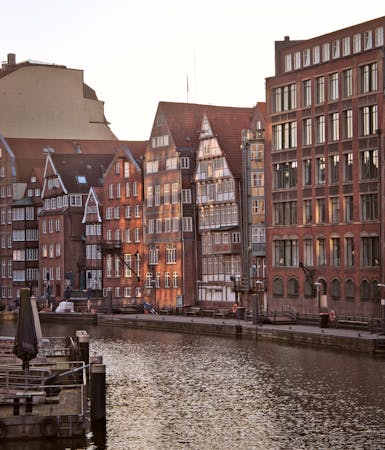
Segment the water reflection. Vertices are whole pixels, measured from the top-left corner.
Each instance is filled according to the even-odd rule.
[[[253,342],[240,340],[116,328],[87,327],[91,337],[91,353],[103,355],[107,368],[108,395],[106,448],[111,449],[293,449],[378,449],[385,448],[385,435],[383,424],[385,405],[384,360],[367,356],[279,345],[266,342]],[[43,325],[44,335],[57,335],[72,333],[68,326]]]

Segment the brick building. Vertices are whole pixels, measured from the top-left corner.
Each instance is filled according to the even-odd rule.
[[[287,304],[300,313],[319,312],[320,301],[327,300],[327,307],[341,314],[378,317],[380,293],[377,284],[384,282],[384,221],[384,109],[384,39],[385,17],[303,41],[292,41],[287,37],[275,45],[275,76],[266,79],[266,95],[268,122],[266,129],[266,197],[273,203],[267,210],[268,303],[271,310]]]

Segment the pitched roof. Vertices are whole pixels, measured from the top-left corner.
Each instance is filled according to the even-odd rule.
[[[192,103],[159,102],[158,113],[163,114],[175,144],[178,147],[187,147],[189,146],[197,148],[199,144],[199,133],[202,123],[203,116],[206,112],[211,124],[215,124],[216,132],[223,145],[227,145],[236,138],[240,144],[242,128],[249,128],[253,113],[253,108],[243,108],[224,106],[203,105]],[[155,123],[152,131],[155,132]]]
[[[69,193],[79,193],[86,194],[92,186],[101,186],[103,183],[103,175],[114,156],[113,154],[91,154],[87,155],[81,154],[50,154],[54,166],[61,178],[65,187]]]
[[[147,144],[147,141],[129,141],[107,140],[82,140],[60,139],[39,139],[17,138],[2,138],[3,142],[8,145],[15,157],[16,171],[17,180],[25,180],[29,178],[32,168],[38,168],[43,166],[47,153],[58,154],[114,154],[121,148],[128,147],[137,159],[143,154]]]

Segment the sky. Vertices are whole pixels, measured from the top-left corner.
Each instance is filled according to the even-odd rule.
[[[84,71],[84,81],[94,89],[99,99],[105,103],[105,114],[115,135],[122,140],[145,140],[149,137],[159,101],[185,102],[227,106],[250,107],[265,99],[265,78],[274,75],[274,42],[288,36],[293,40],[308,39],[385,15],[385,0],[360,1],[332,0],[313,1],[287,0],[266,1],[253,0],[0,0],[1,21],[0,32],[0,61],[6,61],[8,53],[15,53],[17,63],[30,59],[63,65]]]

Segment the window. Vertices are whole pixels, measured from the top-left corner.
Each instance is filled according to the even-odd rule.
[[[343,71],[343,94],[344,98],[352,97],[353,93],[353,80],[352,69],[348,69]]]
[[[149,264],[151,265],[158,264],[159,260],[159,249],[155,247],[150,247],[149,252]]]
[[[351,139],[353,136],[353,113],[351,109],[343,111],[343,138],[346,139]]]
[[[310,106],[312,104],[311,99],[312,86],[311,85],[311,80],[307,80],[303,81],[303,106],[306,107]]]
[[[303,249],[304,253],[304,262],[305,266],[312,267],[313,267],[313,243],[312,239],[308,238],[306,239],[304,239],[304,245]]]
[[[181,157],[180,159],[180,163],[181,169],[189,169],[190,167],[190,158],[188,157]]]
[[[340,283],[338,279],[334,278],[331,283],[331,295],[334,300],[338,300],[340,297]]]
[[[183,231],[188,232],[194,231],[193,230],[193,226],[192,217],[183,217]]]
[[[182,203],[186,204],[190,204],[191,202],[191,189],[182,189]]]
[[[334,73],[329,76],[329,100],[337,100],[339,96],[338,93],[338,73]]]
[[[281,278],[278,277],[273,280],[273,295],[278,296],[282,296],[284,293],[284,287],[283,282]]]
[[[331,222],[334,223],[338,223],[340,220],[340,205],[339,198],[337,197],[332,197],[330,200],[331,218]]]
[[[130,184],[131,183],[127,182],[125,184],[125,197],[128,198],[130,197]]]
[[[310,66],[310,49],[306,49],[304,50],[303,51],[303,55],[302,53],[303,59],[303,66],[306,67]]]
[[[273,176],[274,188],[279,189],[288,188],[292,188],[297,186],[297,161],[292,161],[294,162],[289,162],[281,164],[275,164],[273,167]]]
[[[147,189],[147,193],[146,197],[147,201],[147,207],[149,207],[153,206],[153,186],[148,186]]]
[[[361,237],[361,244],[362,266],[371,267],[375,267],[379,266],[379,250],[380,252],[379,245],[379,237]]]
[[[177,169],[177,157],[172,157],[174,158],[167,158],[166,161],[166,170],[172,170]]]
[[[352,237],[346,237],[345,240],[345,266],[348,267],[353,267],[354,265],[354,238]]]
[[[286,55],[285,55],[284,61],[285,66],[285,72],[288,72],[292,70],[292,55],[290,54]]]
[[[290,148],[295,148],[297,145],[297,122],[295,121],[293,122],[289,122],[282,124],[277,125],[273,125],[273,150],[280,150]]]
[[[74,206],[81,207],[82,205],[82,195],[78,194],[74,194],[70,195],[70,206]]]
[[[162,135],[160,136],[152,137],[152,148],[156,148],[168,146],[169,144],[169,136],[167,135]]]
[[[376,62],[371,64],[367,64],[360,67],[360,93],[366,93],[378,90],[378,67]]]
[[[348,153],[344,154],[344,181],[352,181],[353,179],[353,153]]]
[[[320,48],[319,46],[315,46],[314,48],[313,46],[313,64],[319,64],[320,62]]]
[[[178,187],[179,187],[178,183],[172,183],[172,191],[171,195],[172,199],[172,203],[174,204],[178,202]]]
[[[340,265],[340,238],[332,238],[331,241],[331,256],[330,254],[331,262],[331,266],[334,267],[339,267]]]
[[[299,52],[295,52],[294,55],[294,68],[295,70],[300,68],[301,66],[301,53]]]
[[[165,184],[164,187],[163,191],[164,197],[164,203],[165,205],[170,203],[170,184]]]
[[[331,60],[330,59],[330,45],[329,43],[326,43],[322,44],[322,60],[323,62]]]
[[[375,45],[376,47],[384,45],[384,31],[383,27],[380,27],[375,29]]]
[[[139,243],[140,241],[140,228],[135,228],[134,231],[134,239],[135,243]]]
[[[345,281],[345,296],[348,301],[353,301],[354,299],[355,289],[355,285],[353,280],[349,279]]]
[[[347,196],[345,197],[344,198],[344,204],[345,218],[345,222],[349,222],[348,223],[353,221],[353,196]]]
[[[376,194],[363,194],[365,195],[361,195],[361,220],[364,221],[371,221],[378,220],[378,195]]]
[[[160,185],[156,185],[155,188],[155,200],[154,205],[156,206],[160,206],[161,194],[161,189]]]
[[[273,112],[279,112],[294,109],[298,106],[297,105],[296,84],[291,84],[282,87],[274,88],[272,91],[272,101],[273,105],[272,106]]]
[[[130,219],[131,217],[131,209],[130,205],[125,205],[124,210],[125,208],[125,219]]]
[[[329,114],[329,135],[330,141],[338,141],[339,139],[339,113],[337,112],[335,113]]]
[[[375,134],[378,128],[377,105],[373,105],[371,106],[367,106],[360,109],[361,136],[365,136]]]
[[[178,288],[179,285],[178,280],[178,272],[173,272],[173,288]]]
[[[164,287],[166,288],[170,288],[170,274],[169,272],[165,272],[164,275]]]
[[[119,198],[117,199],[121,198],[121,185],[119,182],[116,186],[116,198]]]
[[[134,212],[135,218],[140,218],[140,205],[135,205],[134,208]]]
[[[303,213],[304,217],[303,218],[304,224],[311,224],[312,222],[312,200],[310,199],[306,199],[308,200],[304,200],[303,205]]]
[[[323,267],[321,266],[326,266],[326,250],[325,239],[323,238],[318,238],[317,241],[317,262],[318,266]]]
[[[130,163],[128,161],[124,161],[124,178],[129,178],[130,174]]]
[[[349,37],[344,37],[342,41],[342,56],[346,56],[350,55],[351,51],[350,41],[350,37],[348,36]]]
[[[292,225],[297,223],[297,204],[296,200],[291,202],[281,202],[273,204],[273,217],[274,225]]]
[[[340,57],[340,42],[339,40],[335,40],[333,41],[332,42],[331,48],[332,50],[332,59],[336,59]]]
[[[298,241],[295,239],[289,239],[285,240],[273,240],[273,257],[274,261],[273,263],[275,267],[283,266],[288,267],[294,267],[298,265]]]
[[[134,197],[138,196],[138,186],[137,181],[134,181],[132,184],[132,194]]]
[[[364,50],[368,50],[372,48],[373,44],[372,39],[372,31],[370,30],[363,32]]]
[[[360,161],[361,179],[373,179],[378,177],[379,172],[378,149],[372,150],[367,150],[360,153]]]
[[[326,178],[326,164],[325,157],[321,157],[316,159],[316,184],[321,185],[325,184]]]
[[[304,146],[308,146],[312,144],[312,123],[311,118],[308,118],[303,120],[303,144]]]
[[[354,35],[353,36],[353,53],[357,53],[361,51],[361,35],[362,34],[358,33]]]
[[[174,244],[167,244],[166,247],[166,264],[175,264],[176,262],[176,245]]]
[[[326,142],[325,141],[325,116],[321,115],[323,116],[317,116],[316,119],[316,143],[319,144]]]
[[[339,179],[339,155],[334,155],[330,157],[329,158],[329,179],[330,183],[338,183]]]
[[[295,278],[290,278],[288,281],[287,292],[289,296],[298,296],[298,280]]]
[[[324,198],[320,199],[317,199],[317,215],[316,219],[317,223],[326,223],[326,202]]]

